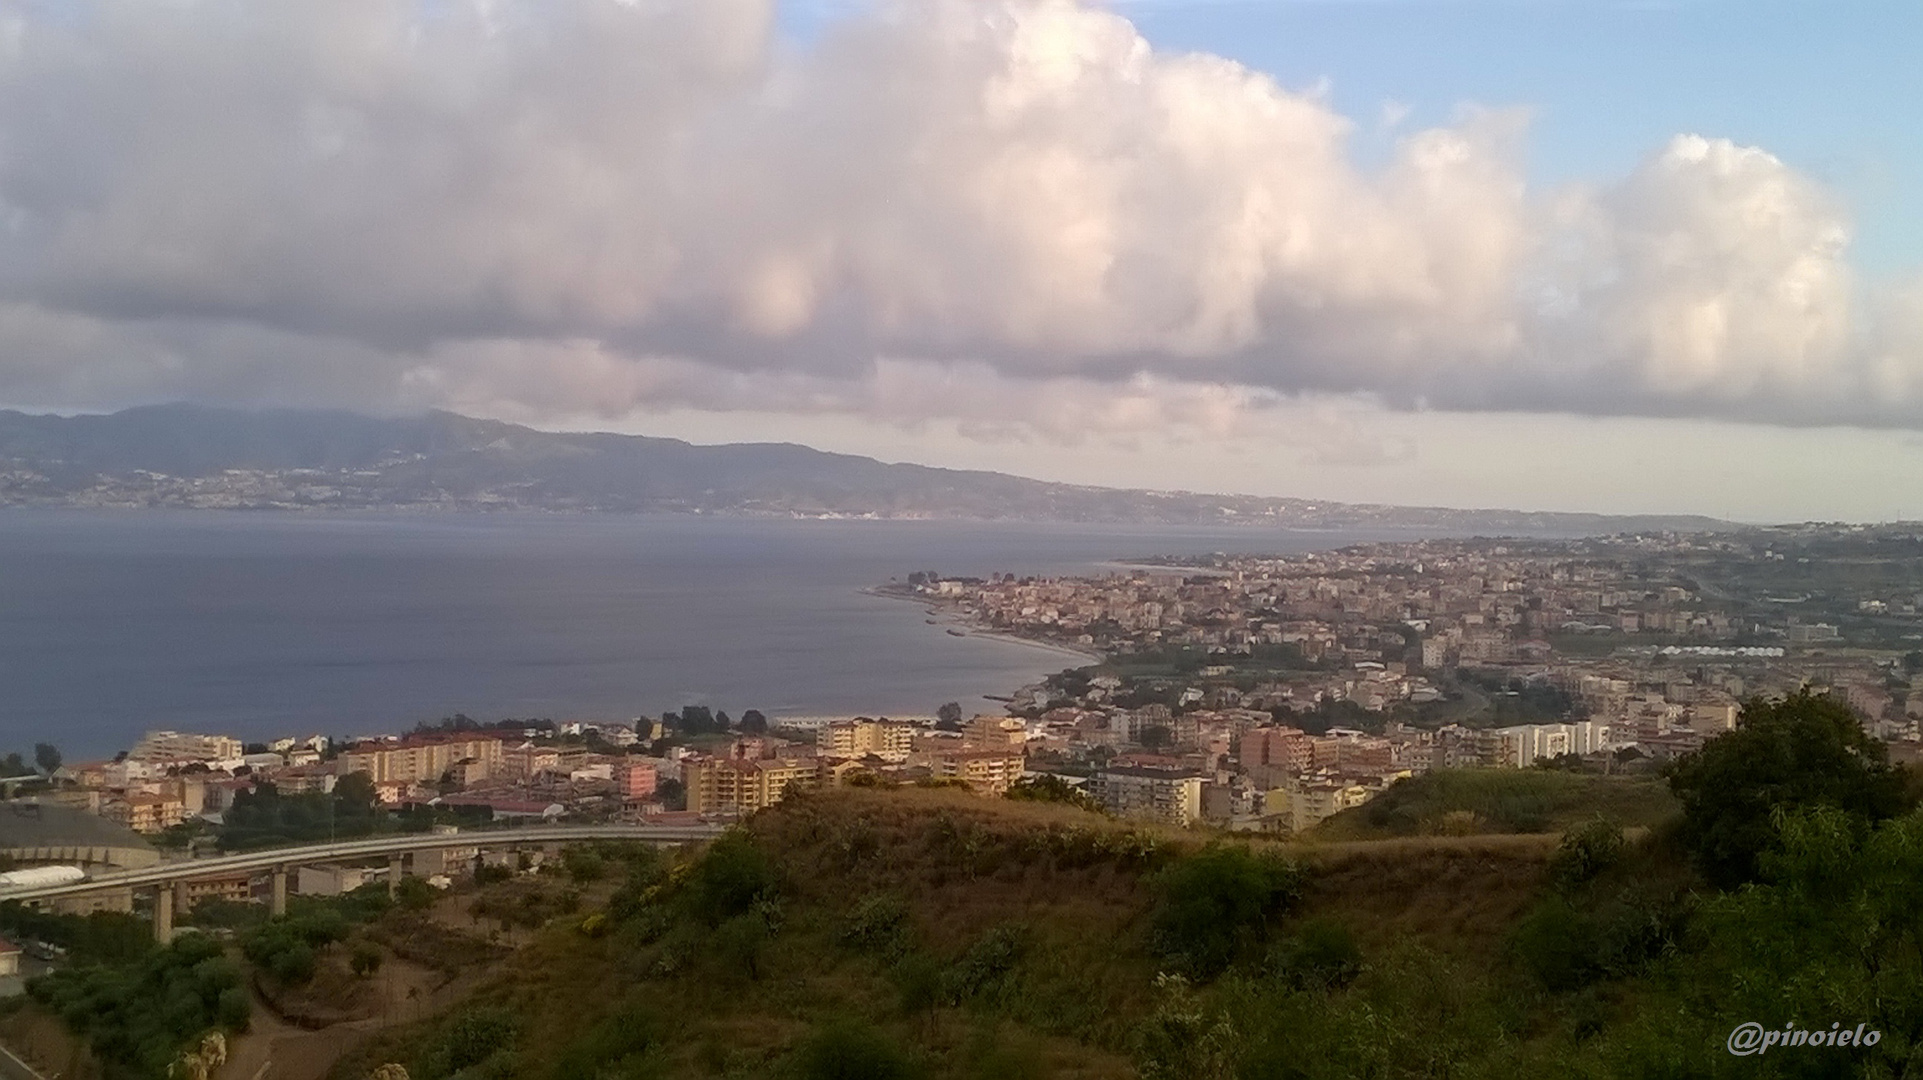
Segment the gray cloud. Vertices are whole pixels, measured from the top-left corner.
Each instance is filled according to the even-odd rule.
[[[851,19],[803,51],[779,43],[770,0],[578,0],[567,4],[393,0],[105,0],[66,11],[0,0],[0,398],[80,408],[170,397],[400,407],[448,405],[525,418],[672,407],[863,413],[905,422],[943,416],[1065,440],[1166,424],[1220,434],[1293,394],[1369,395],[1398,406],[1721,417],[1795,424],[1923,425],[1923,284],[1873,291],[1850,274],[1847,221],[1820,188],[1765,152],[1686,134],[1657,150],[1631,176],[1586,188],[1528,191],[1517,161],[1527,117],[1490,110],[1408,136],[1386,169],[1362,171],[1346,151],[1351,124],[1322,101],[1214,56],[1155,54],[1120,14],[1063,0],[900,0]]]

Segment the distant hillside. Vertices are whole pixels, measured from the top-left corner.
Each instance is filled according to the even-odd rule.
[[[624,435],[555,433],[441,412],[395,420],[328,411],[244,411],[169,404],[74,418],[0,411],[0,506],[145,507],[244,509],[410,509],[647,512],[1132,523],[1276,525],[1303,528],[1401,528],[1516,535],[1571,535],[1649,531],[1696,531],[1730,527],[1712,518],[1691,516],[1616,517],[1603,515],[1396,507],[1243,496],[1128,490],[1044,482],[996,473],[888,463],[789,444],[698,446],[677,440]]]
[[[1680,805],[1661,778],[1653,776],[1603,776],[1534,769],[1447,769],[1400,780],[1372,801],[1335,815],[1318,825],[1310,835],[1324,840],[1357,840],[1457,834],[1518,833],[1556,833],[1600,816],[1627,826],[1653,826],[1680,813]]]

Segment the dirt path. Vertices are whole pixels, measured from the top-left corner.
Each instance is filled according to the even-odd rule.
[[[69,1033],[57,1018],[34,1007],[29,1007],[9,1018],[0,1027],[0,1035],[9,1051],[45,1080],[60,1080],[95,1075],[86,1046]]]
[[[254,1008],[250,1031],[234,1041],[228,1061],[217,1074],[217,1080],[321,1080],[341,1057],[375,1031],[432,1015],[458,1001],[467,987],[464,980],[447,981],[439,972],[389,956],[376,977],[382,1002],[381,1014],[368,1019],[346,1022],[315,1031],[288,1024],[254,991]]]

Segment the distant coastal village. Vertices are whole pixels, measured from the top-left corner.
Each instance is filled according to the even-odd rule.
[[[1923,633],[1923,538],[1914,527],[1808,527],[1730,533],[1636,535],[1574,541],[1429,540],[1283,557],[1223,556],[1131,566],[1102,576],[958,578],[921,570],[878,591],[924,604],[938,621],[1079,649],[1104,658],[1013,692],[1003,713],[969,716],[954,702],[923,718],[731,716],[702,706],[627,721],[449,719],[408,732],[343,739],[304,734],[250,745],[230,735],[155,731],[109,761],[63,762],[50,746],[10,782],[174,848],[324,839],[369,826],[367,812],[385,811],[419,827],[458,821],[723,822],[757,811],[799,788],[841,785],[953,785],[995,797],[1042,785],[1114,814],[1177,826],[1300,833],[1416,774],[1462,766],[1649,772],[1735,726],[1743,700],[1811,687],[1848,705],[1897,762],[1923,757]],[[338,794],[350,792],[356,807],[343,819]]]

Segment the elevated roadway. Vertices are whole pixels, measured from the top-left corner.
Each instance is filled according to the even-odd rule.
[[[413,853],[462,849],[533,847],[608,840],[672,843],[700,842],[720,836],[725,825],[674,825],[620,824],[569,826],[552,825],[450,832],[398,834],[362,839],[268,849],[223,856],[166,862],[150,867],[106,873],[75,882],[0,890],[0,901],[47,902],[112,890],[154,889],[156,934],[164,941],[171,936],[174,887],[197,880],[263,872],[273,873],[273,913],[285,913],[287,871],[296,866],[351,862],[387,857],[390,865],[390,888],[398,876],[403,858]]]

